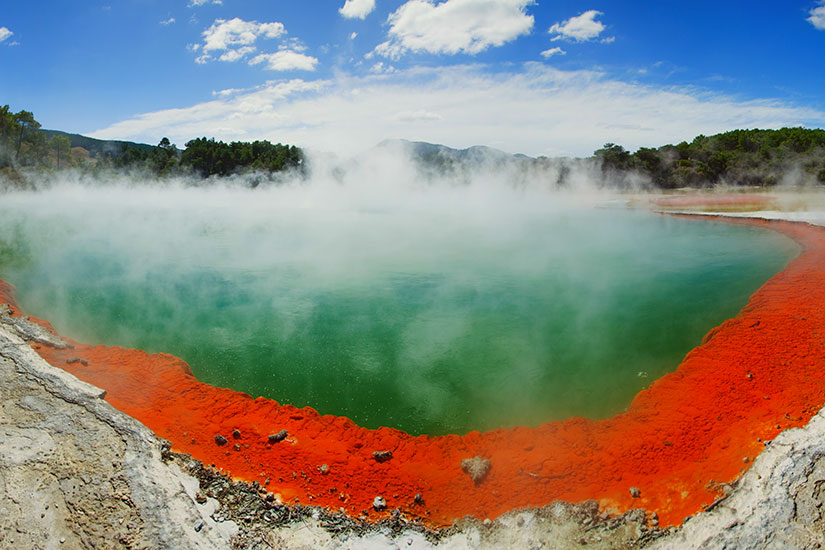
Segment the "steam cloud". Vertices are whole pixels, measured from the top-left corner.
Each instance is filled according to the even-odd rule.
[[[568,160],[544,161],[540,171],[531,164],[507,163],[490,150],[469,151],[473,162],[457,163],[433,149],[429,164],[421,164],[408,154],[411,144],[390,141],[362,158],[343,163],[318,157],[312,159],[310,176],[274,180],[256,174],[203,183],[184,178],[147,185],[143,179],[112,175],[99,180],[76,173],[38,182],[41,192],[8,192],[0,206],[0,275],[19,285],[27,311],[50,319],[63,333],[81,340],[178,353],[193,364],[201,379],[300,405],[318,405],[324,413],[356,415],[354,401],[367,398],[374,405],[356,420],[370,426],[388,423],[412,431],[441,432],[493,427],[509,423],[535,423],[575,412],[593,416],[619,411],[644,382],[635,376],[642,369],[655,376],[676,362],[628,351],[622,364],[608,363],[601,351],[634,338],[630,333],[607,334],[606,324],[632,327],[637,305],[649,301],[648,293],[661,294],[667,302],[678,291],[659,279],[661,255],[669,250],[667,268],[687,275],[690,285],[704,284],[685,253],[690,238],[675,221],[644,217],[670,240],[645,243],[608,210],[593,210],[592,205],[608,205],[598,164]],[[687,350],[710,327],[703,311],[710,303],[677,304],[686,323]],[[710,230],[702,261],[726,266],[736,251],[718,243]],[[566,342],[579,349],[581,372],[552,371],[567,353]],[[244,362],[272,361],[265,378],[236,367]],[[624,277],[638,277],[621,300],[613,294]],[[661,310],[652,323],[669,331],[671,314]],[[554,313],[538,319],[530,316],[536,305]],[[597,380],[602,389],[587,387],[581,380]],[[198,355],[205,342],[214,356]],[[751,269],[756,279],[771,274],[767,272]],[[180,352],[173,346],[194,340]],[[464,365],[460,372],[450,372],[450,365]],[[213,366],[198,369],[201,358]],[[321,405],[311,395],[324,394]],[[709,289],[707,300],[720,298]],[[291,393],[291,382],[303,392]],[[294,341],[308,342],[297,350]]]

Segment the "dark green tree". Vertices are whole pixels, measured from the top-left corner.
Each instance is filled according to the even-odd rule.
[[[20,112],[14,115],[14,121],[19,130],[17,142],[17,146],[14,160],[19,161],[20,153],[27,130],[32,137],[36,131],[40,129],[41,125],[34,118],[33,113],[23,110],[20,111]]]

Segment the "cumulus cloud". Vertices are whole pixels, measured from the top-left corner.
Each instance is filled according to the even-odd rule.
[[[173,17],[171,17],[166,20],[159,21],[160,25],[167,26],[168,26],[176,22],[176,19]]]
[[[548,32],[553,36],[552,41],[564,40],[578,42],[584,42],[594,40],[605,30],[606,26],[601,22],[595,19],[604,13],[596,10],[589,10],[577,16],[566,20],[560,23],[556,23],[550,27]]]
[[[249,65],[263,65],[266,69],[279,71],[294,70],[314,70],[318,62],[317,58],[301,53],[306,49],[297,38],[287,39],[285,26],[279,22],[270,22],[246,21],[239,18],[228,20],[218,19],[202,33],[204,39],[202,44],[189,44],[189,50],[201,53],[194,61],[203,64],[215,59],[226,62],[234,62],[249,58],[258,52],[257,42],[262,39],[282,39],[276,53],[258,53],[248,61]]]
[[[339,13],[345,18],[354,18],[363,19],[375,9],[375,0],[346,0],[344,5],[339,9]]]
[[[534,4],[534,0],[447,0],[437,4],[430,0],[408,0],[388,17],[389,28],[389,39],[376,47],[375,54],[397,60],[405,51],[451,54],[463,53],[476,54],[492,46],[499,46],[531,31],[535,19],[526,13],[526,6]]]
[[[14,34],[12,31],[5,27],[0,27],[0,42],[3,42],[9,38]]]
[[[400,70],[390,74],[357,76],[341,74],[331,80],[271,82],[259,88],[218,96],[214,100],[184,108],[147,113],[94,132],[93,137],[153,142],[162,134],[181,144],[196,136],[214,136],[219,139],[268,139],[341,154],[359,153],[388,137],[402,137],[462,147],[483,143],[513,153],[554,156],[568,155],[587,156],[607,142],[619,143],[630,149],[671,143],[737,128],[757,127],[764,128],[825,124],[825,112],[768,99],[744,100],[690,88],[666,88],[623,81],[595,71],[562,71],[541,63],[530,63],[515,71],[490,73],[480,66],[456,66]]]
[[[237,61],[252,53],[256,51],[256,48],[252,46],[244,46],[239,48],[233,49],[229,49],[218,58],[220,61],[231,62]]]
[[[314,71],[319,59],[291,50],[285,49],[271,54],[261,54],[253,58],[249,63],[251,65],[265,64],[265,69],[277,71],[298,70]]]
[[[542,51],[541,54],[544,58],[550,58],[556,55],[566,55],[566,51],[559,47],[555,47],[547,50]]]
[[[202,6],[208,4],[222,5],[222,0],[190,0],[188,7],[197,7]]]
[[[395,72],[394,66],[382,62],[378,62],[373,65],[369,68],[370,73],[375,74],[382,74]]]
[[[820,6],[814,8],[810,10],[810,17],[806,19],[818,30],[825,30],[825,0],[820,0]]]
[[[284,26],[281,22],[261,23],[254,21],[246,21],[239,18],[228,20],[218,19],[206,30],[202,33],[204,37],[203,52],[226,50],[238,46],[249,46],[256,42],[258,38],[278,38],[286,32]]]

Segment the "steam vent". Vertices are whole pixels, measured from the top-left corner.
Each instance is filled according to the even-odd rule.
[[[689,353],[675,372],[667,374],[636,395],[627,412],[599,422],[576,418],[529,427],[439,436],[412,436],[392,428],[365,429],[344,417],[330,416],[198,382],[185,362],[170,355],[71,342],[74,347],[61,350],[44,343],[32,346],[49,362],[106,391],[106,400],[171,442],[172,448],[241,480],[256,481],[284,502],[319,505],[377,521],[398,511],[431,527],[447,526],[461,517],[494,518],[515,508],[546,505],[557,500],[573,502],[595,499],[606,513],[619,513],[639,507],[656,513],[662,526],[675,525],[712,504],[781,430],[804,425],[825,403],[825,378],[819,374],[825,361],[825,307],[825,229],[791,222],[730,219],[730,223],[759,226],[783,233],[797,242],[803,251],[781,272],[765,283],[736,317],[709,331],[700,346]],[[21,315],[11,285],[0,286],[0,303],[12,304],[15,316]]]

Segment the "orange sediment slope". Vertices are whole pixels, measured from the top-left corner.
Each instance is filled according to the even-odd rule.
[[[804,425],[825,401],[825,229],[786,222],[741,220],[732,222],[769,227],[790,236],[803,246],[803,252],[755,293],[739,315],[711,331],[700,346],[689,353],[676,371],[663,377],[635,397],[627,412],[599,422],[576,418],[529,427],[435,437],[410,435],[390,428],[364,429],[346,418],[330,416],[198,382],[184,362],[169,355],[76,343],[74,349],[60,350],[34,345],[46,360],[107,391],[106,400],[171,442],[174,450],[188,454],[239,479],[261,482],[285,500],[340,509],[376,520],[396,509],[436,527],[467,515],[490,519],[515,508],[546,505],[556,500],[576,502],[595,498],[606,512],[619,512],[641,507],[657,513],[663,526],[677,524],[721,496],[722,484],[736,480],[769,440],[786,428]],[[461,468],[462,459],[478,456],[489,459],[488,475],[476,483]],[[373,511],[373,498],[384,496],[388,510]],[[270,444],[267,436],[287,429],[286,440]],[[12,302],[11,288],[0,286],[0,301]],[[390,460],[376,461],[373,451],[392,451]],[[217,445],[215,435],[226,437],[226,445]],[[631,496],[630,487],[639,488],[638,497]],[[66,363],[76,357],[89,363]]]

